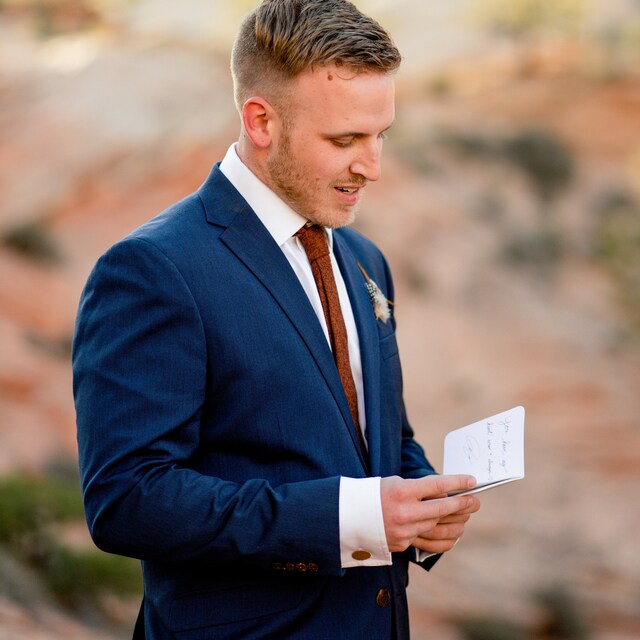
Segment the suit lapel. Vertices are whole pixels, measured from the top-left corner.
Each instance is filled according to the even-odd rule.
[[[270,293],[289,319],[307,346],[334,398],[348,426],[352,423],[347,401],[332,354],[320,324],[307,296],[282,251],[257,216],[222,173],[215,166],[211,175],[199,192],[210,224],[226,227],[219,238],[254,275]],[[360,451],[353,428],[348,427],[355,450]],[[367,463],[359,456],[365,468]]]
[[[380,465],[380,366],[379,337],[377,324],[362,274],[357,265],[357,260],[343,237],[334,231],[334,252],[350,298],[358,333],[362,366],[366,412],[367,440],[369,451],[369,463],[372,475],[377,475]]]

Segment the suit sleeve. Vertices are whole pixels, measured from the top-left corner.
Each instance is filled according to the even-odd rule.
[[[207,365],[204,328],[198,310],[184,278],[165,254],[144,239],[129,239],[113,247],[96,265],[82,295],[74,338],[73,357],[74,385],[81,473],[87,521],[95,543],[105,551],[145,559],[172,561],[244,562],[267,569],[284,557],[311,563],[321,572],[341,575],[338,512],[339,477],[273,486],[260,478],[239,484],[200,474],[189,464],[198,450],[201,415],[203,411]]]

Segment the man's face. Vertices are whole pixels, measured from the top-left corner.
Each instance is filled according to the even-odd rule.
[[[287,104],[288,110],[274,136],[266,167],[266,180],[269,186],[298,213],[314,223],[334,228],[350,224],[355,218],[356,210],[366,184],[380,178],[380,157],[384,133],[394,121],[394,81],[392,75],[370,72],[356,74],[345,68],[329,66],[301,74],[293,81]]]

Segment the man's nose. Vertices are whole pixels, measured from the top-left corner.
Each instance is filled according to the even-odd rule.
[[[353,174],[361,175],[369,181],[373,182],[378,180],[381,175],[381,162],[382,140],[375,140],[374,142],[361,149],[357,157],[352,163],[350,169]]]

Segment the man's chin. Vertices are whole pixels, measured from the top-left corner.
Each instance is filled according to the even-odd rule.
[[[357,216],[358,207],[352,207],[347,210],[338,211],[329,216],[322,213],[315,214],[311,217],[308,218],[311,223],[333,229],[338,229],[352,224],[355,220]]]

